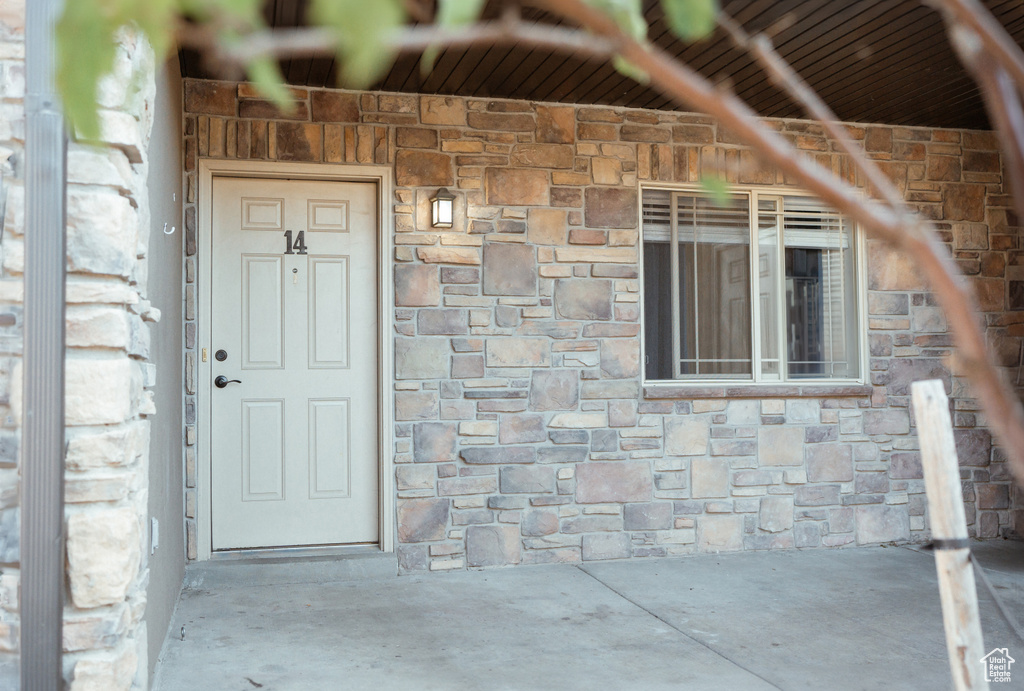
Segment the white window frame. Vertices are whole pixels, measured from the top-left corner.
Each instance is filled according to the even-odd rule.
[[[790,196],[817,198],[803,189],[781,186],[729,185],[729,192],[749,197],[750,277],[752,372],[749,378],[717,377],[685,377],[669,379],[647,379],[646,312],[643,207],[643,194],[648,191],[660,191],[707,194],[707,190],[699,185],[679,185],[654,183],[639,185],[638,224],[638,275],[640,294],[640,330],[642,378],[644,387],[721,387],[750,386],[759,387],[826,386],[864,384],[868,376],[867,251],[865,235],[858,223],[851,220],[853,230],[854,272],[856,284],[853,292],[856,312],[853,322],[856,331],[858,378],[787,377],[788,365],[785,346],[780,353],[779,374],[766,376],[762,373],[761,311],[758,293],[759,255],[758,249],[757,196],[777,197]],[[777,305],[777,333],[786,334],[786,311],[783,305]],[[776,270],[778,295],[785,296],[785,271]],[[784,256],[784,233],[780,232],[778,240],[780,256]],[[674,318],[672,328],[675,333],[680,328],[678,318]],[[673,371],[678,373],[679,367],[678,358],[674,358]]]

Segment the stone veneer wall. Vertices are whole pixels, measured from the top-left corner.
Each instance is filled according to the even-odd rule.
[[[785,176],[759,164],[729,133],[704,116],[672,112],[381,93],[294,89],[295,111],[282,115],[243,84],[191,80],[185,83],[186,243],[187,506],[194,507],[196,169],[198,157],[394,165],[395,283],[394,327],[398,552],[403,571],[669,555],[705,551],[830,546],[926,539],[925,490],[909,406],[909,381],[938,375],[952,390],[970,533],[990,538],[1011,531],[1011,482],[974,402],[943,364],[951,345],[944,318],[908,259],[871,242],[868,253],[870,374],[867,386],[643,390],[639,359],[638,182],[696,182],[711,169],[740,184],[787,184]],[[919,210],[937,221],[944,239],[977,292],[1002,365],[1017,368],[1024,318],[1024,289],[1017,224],[1003,193],[1000,157],[989,132],[858,125],[849,128]],[[771,120],[801,151],[848,178],[849,164],[813,123]],[[442,185],[459,195],[456,225],[449,232],[429,228],[428,199]],[[189,557],[196,557],[194,510],[188,512]]]
[[[153,366],[147,363],[149,348],[148,322],[160,317],[145,298],[149,222],[146,161],[153,97],[153,54],[147,45],[126,34],[120,44],[114,76],[103,81],[99,93],[103,144],[93,147],[72,143],[68,152],[68,240],[66,416],[67,428],[66,489],[67,587],[63,635],[65,677],[71,690],[145,688],[147,684],[145,608],[148,546],[147,513],[148,418],[154,411],[152,399]],[[0,327],[0,647],[0,688],[18,687],[19,491],[20,360],[22,351],[25,96],[24,5],[14,2],[0,5],[0,204],[3,208],[0,313],[15,320]]]

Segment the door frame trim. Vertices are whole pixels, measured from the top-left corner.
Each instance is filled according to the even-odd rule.
[[[202,348],[211,350],[212,282],[212,179],[219,176],[248,177],[267,179],[303,179],[376,184],[378,199],[377,259],[378,267],[378,348],[378,522],[380,551],[393,552],[395,547],[394,438],[394,413],[392,404],[393,341],[391,337],[393,294],[393,217],[390,211],[390,200],[394,197],[391,166],[208,159],[198,160],[196,281],[197,285],[196,308],[195,390],[197,399],[196,480],[197,497],[196,516],[198,561],[210,560],[212,553],[212,508],[210,440],[212,361],[202,362]]]

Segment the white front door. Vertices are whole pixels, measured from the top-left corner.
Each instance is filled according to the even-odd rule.
[[[214,550],[286,546],[371,543],[378,541],[377,356],[376,240],[378,219],[375,185],[362,183],[215,177],[213,181],[212,254],[211,387],[212,546]]]

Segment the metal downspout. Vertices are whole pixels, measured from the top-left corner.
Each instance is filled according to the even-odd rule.
[[[64,456],[65,452],[64,407],[66,207],[66,137],[60,104],[55,94],[53,74],[55,50],[53,28],[61,8],[61,0],[31,0],[26,3],[25,272],[21,485],[20,588],[20,674],[22,691],[56,691],[62,688],[62,618],[64,595]]]

